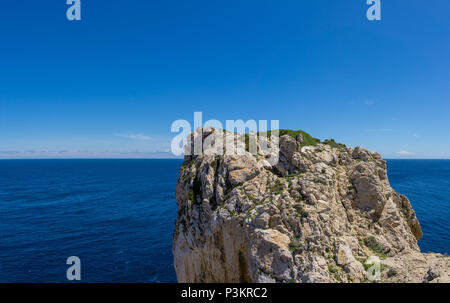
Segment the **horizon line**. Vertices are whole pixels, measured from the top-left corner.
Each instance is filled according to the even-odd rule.
[[[84,157],[76,158],[44,158],[46,157],[40,158],[0,158],[0,162],[2,160],[148,160],[154,159],[157,160],[177,160],[184,159],[184,157],[179,157],[173,156],[175,157],[136,157],[122,158],[118,157],[104,158],[101,157],[97,158],[82,158]],[[450,158],[381,158],[384,160],[450,160]]]

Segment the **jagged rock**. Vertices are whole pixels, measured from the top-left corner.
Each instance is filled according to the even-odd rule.
[[[256,160],[253,156],[249,155],[244,155],[240,156],[236,155],[224,156],[224,162],[227,167],[228,171],[228,178],[232,186],[244,183],[246,181],[251,179],[256,176],[259,172],[258,166]]]
[[[284,135],[280,137],[280,152],[286,157],[289,161],[297,150],[297,143],[295,139],[288,135]]]
[[[254,226],[258,228],[266,228],[268,225],[270,219],[270,215],[267,213],[261,213],[252,221],[253,225]]]
[[[344,246],[340,246],[337,253],[336,262],[339,265],[345,265],[350,263],[354,261],[354,259],[353,255],[351,251],[348,247]]]
[[[387,179],[386,164],[378,153],[368,151],[360,147],[353,149],[342,146],[334,147],[324,144],[305,146],[304,137],[300,135],[295,138],[285,135],[280,137],[279,162],[269,165],[267,159],[268,155],[262,152],[262,140],[257,141],[257,154],[253,155],[245,151],[245,143],[237,146],[238,155],[218,155],[214,153],[226,140],[234,140],[238,135],[210,128],[201,135],[196,131],[191,136],[192,151],[194,139],[207,143],[202,155],[187,155],[181,168],[176,190],[178,208],[173,240],[174,265],[179,282],[363,282],[370,277],[364,268],[379,268],[378,282],[449,282],[449,257],[438,254],[421,253],[416,242],[422,235],[419,223],[408,199],[391,188]],[[268,145],[276,145],[269,140]]]

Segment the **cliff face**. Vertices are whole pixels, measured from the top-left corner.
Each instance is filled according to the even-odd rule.
[[[386,282],[449,282],[450,261],[447,256],[432,253],[422,254],[416,244],[422,233],[419,223],[408,199],[391,189],[386,172],[386,164],[379,154],[358,147],[354,149],[330,142],[306,145],[301,134],[297,136],[284,135],[279,138],[280,152],[277,165],[268,166],[264,156],[241,151],[242,155],[215,155],[187,156],[181,168],[176,191],[178,210],[173,240],[174,263],[179,282],[360,282],[376,280]],[[201,139],[216,142],[233,135],[220,130],[204,129]],[[198,138],[198,132],[191,135]]]

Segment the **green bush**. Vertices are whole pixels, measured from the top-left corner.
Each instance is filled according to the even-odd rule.
[[[300,239],[294,238],[292,238],[289,245],[289,249],[294,252],[301,252],[303,250],[303,246],[299,240]]]
[[[277,179],[276,183],[271,186],[270,189],[271,192],[278,195],[281,194],[282,194],[283,188],[284,188],[282,183],[278,180]]]
[[[295,139],[300,134],[301,134],[303,138],[303,142],[302,146],[314,146],[321,142],[319,141],[321,140],[312,137],[311,135],[301,130],[297,130],[297,131],[285,129],[280,129],[279,132],[279,136],[288,135]],[[271,135],[271,131],[267,131],[267,136],[270,137]]]
[[[327,185],[327,181],[323,178],[319,177],[317,177],[313,179],[313,182],[318,183],[325,185]]]
[[[304,218],[308,217],[309,214],[308,213],[303,207],[302,202],[299,202],[301,203],[295,205],[294,207],[297,212],[297,214],[301,217],[299,218]]]
[[[344,148],[347,146],[344,144],[338,143],[333,139],[327,139],[322,142],[322,143],[330,146],[334,148]]]
[[[378,242],[375,237],[371,236],[364,238],[364,243],[369,249],[380,257],[382,258],[386,258],[386,256],[382,247]]]

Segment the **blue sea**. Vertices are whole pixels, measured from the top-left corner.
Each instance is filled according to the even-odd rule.
[[[0,165],[0,282],[66,282],[66,259],[70,256],[78,256],[81,261],[81,282],[176,282],[176,276],[173,268],[171,243],[176,211],[174,192],[181,160],[1,160]],[[422,225],[424,235],[419,244],[423,251],[450,253],[450,161],[440,160],[388,160],[388,169],[391,185],[398,191],[408,196]]]

